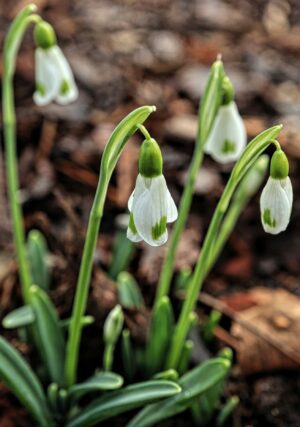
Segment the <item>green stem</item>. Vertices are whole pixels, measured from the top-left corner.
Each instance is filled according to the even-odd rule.
[[[26,30],[29,24],[38,20],[38,16],[32,15],[36,10],[36,5],[29,5],[22,10],[13,21],[6,37],[4,45],[3,58],[3,62],[4,66],[3,70],[2,91],[3,119],[6,165],[6,171],[8,191],[8,196],[12,220],[12,224],[14,240],[19,270],[22,293],[25,303],[29,303],[29,289],[32,284],[32,280],[29,265],[27,258],[25,242],[25,235],[22,212],[18,197],[19,183],[17,164],[16,131],[16,119],[14,101],[13,81],[18,50]]]
[[[205,274],[205,278],[215,263],[220,254],[240,215],[248,201],[246,198],[240,201],[233,203],[229,209],[223,222],[213,247],[212,253],[207,264]]]
[[[203,159],[205,142],[209,134],[219,107],[221,101],[223,73],[223,66],[221,61],[217,60],[213,65],[207,87],[199,108],[199,121],[195,147],[184,190],[180,203],[178,217],[173,229],[169,243],[168,250],[162,269],[155,299],[155,306],[163,296],[168,295],[171,281],[177,247],[181,236],[184,229],[192,201],[195,183]]]
[[[110,343],[107,343],[105,346],[104,350],[103,359],[103,367],[104,371],[110,371],[112,367],[113,361],[114,345]]]
[[[74,384],[76,378],[76,374],[79,355],[79,347],[81,338],[82,328],[81,320],[85,312],[92,270],[93,260],[93,256],[97,241],[108,186],[111,176],[119,158],[128,140],[137,130],[137,125],[143,123],[154,110],[155,112],[155,107],[145,106],[137,109],[132,112],[121,121],[112,134],[107,144],[101,160],[100,173],[97,189],[90,215],[80,268],[69,328],[68,342],[67,342],[65,366],[65,382],[68,387]]]
[[[137,127],[144,136],[146,140],[150,140],[152,139],[151,136],[148,131],[144,125],[138,124]]]
[[[79,274],[70,325],[69,330],[69,339],[67,345],[65,371],[65,380],[67,385],[69,386],[73,384],[75,380],[81,334],[82,330],[81,319],[85,312],[87,301],[90,280],[93,262],[93,256],[97,241],[103,210],[108,184],[105,180],[100,178],[90,215]]]
[[[189,328],[189,314],[194,310],[197,300],[200,291],[207,272],[210,267],[209,260],[211,259],[213,251],[213,246],[217,238],[224,215],[227,210],[232,197],[239,183],[260,155],[270,144],[274,143],[273,138],[277,136],[281,129],[281,126],[274,126],[261,134],[252,141],[247,147],[234,168],[215,211],[206,235],[201,252],[199,255],[197,263],[189,285],[186,297],[173,335],[171,347],[167,361],[167,367],[176,369]]]
[[[180,203],[178,217],[173,229],[170,239],[167,254],[162,269],[158,285],[155,302],[155,306],[162,297],[168,295],[171,281],[177,248],[178,244],[186,223],[192,200],[195,183],[196,178],[203,159],[203,145],[199,138],[199,132],[198,132],[196,145],[191,165],[188,174],[187,180]]]

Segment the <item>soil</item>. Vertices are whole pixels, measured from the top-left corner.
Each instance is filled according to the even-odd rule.
[[[107,140],[116,123],[135,107],[146,104],[158,106],[147,122],[147,128],[162,146],[166,179],[177,204],[183,189],[185,175],[192,155],[197,119],[198,101],[202,94],[210,66],[218,54],[222,54],[226,70],[235,85],[236,101],[247,126],[248,136],[252,137],[273,124],[284,123],[284,128],[280,140],[290,159],[290,174],[293,184],[295,201],[290,225],[285,233],[275,236],[265,234],[260,224],[259,195],[253,199],[241,217],[220,259],[205,283],[204,291],[217,299],[260,286],[270,289],[284,289],[300,297],[300,197],[299,159],[300,155],[300,3],[295,0],[144,0],[140,1],[128,0],[37,0],[42,16],[54,25],[60,45],[69,59],[80,90],[79,101],[66,107],[54,105],[38,108],[32,102],[34,87],[34,47],[31,35],[27,35],[20,52],[15,81],[15,94],[18,123],[18,143],[21,193],[26,230],[37,228],[45,234],[51,253],[52,272],[51,295],[61,316],[66,317],[70,312],[88,217],[97,183],[100,158]],[[101,322],[116,301],[115,285],[104,279],[103,272],[109,269],[116,234],[137,174],[137,156],[140,137],[135,135],[120,161],[110,186],[95,256],[92,289],[89,300],[89,312],[96,317],[96,324],[85,332],[84,347],[89,349],[82,357],[84,368],[80,374],[84,376],[96,367],[101,353],[97,339]],[[241,401],[228,425],[236,427],[298,427],[300,423],[300,370],[280,370],[245,376],[236,360],[225,395],[238,394]],[[220,166],[207,157],[198,178],[192,208],[176,262],[176,270],[194,266],[202,239],[231,167]],[[6,198],[3,159],[0,151],[0,304],[1,316],[20,305],[21,301]],[[129,268],[140,284],[147,303],[151,305],[165,248],[154,249],[140,243],[134,252]],[[33,423],[12,395],[1,384],[0,393],[0,427],[29,426]],[[0,1],[0,44],[11,20],[26,1]],[[126,319],[138,340],[143,339],[147,320],[137,313],[128,313]],[[232,318],[224,314],[220,328],[227,332],[227,342],[218,335],[208,349],[212,353],[229,341]],[[33,357],[16,335],[1,331],[28,357]],[[201,313],[207,314],[207,305],[199,303]],[[165,425],[181,425],[180,418],[175,421]],[[115,426],[124,425],[122,419],[115,422]]]

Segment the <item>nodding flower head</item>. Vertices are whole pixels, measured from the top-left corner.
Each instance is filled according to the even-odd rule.
[[[226,163],[235,161],[239,158],[245,147],[247,138],[246,136],[246,132],[243,121],[239,113],[236,105],[234,101],[230,101],[229,103],[220,107],[215,120],[211,131],[205,145],[205,152],[211,155],[213,159],[221,163]]]
[[[163,163],[160,148],[154,139],[151,138],[144,141],[141,148],[139,162],[139,174],[137,178],[135,188],[128,202],[128,206],[130,213],[130,218],[127,232],[127,236],[131,241],[136,242],[143,240],[151,246],[159,246],[165,243],[168,237],[167,224],[177,219],[177,209],[170,193],[167,187],[165,179],[162,173],[162,165]]]
[[[77,99],[78,95],[78,91],[71,68],[63,53],[56,43],[56,37],[52,26],[43,21],[36,24],[34,35],[37,46],[35,54],[35,64],[36,86],[36,90],[33,96],[35,104],[43,106],[55,101],[60,104],[65,105]]]
[[[220,106],[204,148],[206,153],[211,155],[213,159],[221,163],[226,163],[238,160],[246,145],[247,137],[245,127],[242,119],[238,111],[236,104],[233,99],[234,93],[233,86],[227,76],[224,76],[222,85],[223,93],[222,105]]]
[[[291,182],[288,175],[289,171],[289,165],[287,157],[282,150],[277,150],[272,157],[270,171],[270,176],[262,192],[260,200],[261,218],[263,227],[266,233],[277,234],[283,231],[285,231],[289,223],[292,208],[293,198],[293,192]]]

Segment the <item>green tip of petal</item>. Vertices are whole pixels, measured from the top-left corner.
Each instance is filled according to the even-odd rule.
[[[270,209],[265,209],[263,213],[263,222],[264,224],[270,226],[268,227],[275,228],[276,226],[276,220],[273,218],[272,217]]]
[[[152,236],[153,240],[157,240],[164,234],[166,230],[167,218],[166,216],[163,216],[160,221],[160,222],[155,224],[152,228]]]
[[[70,87],[69,83],[65,80],[61,83],[60,89],[60,93],[61,95],[65,95],[69,92],[70,88]]]
[[[236,143],[233,141],[228,140],[226,139],[223,144],[222,149],[222,153],[225,154],[230,154],[235,152],[236,150]]]
[[[36,88],[37,92],[39,92],[41,96],[44,96],[46,94],[46,90],[44,85],[38,82],[36,84]]]
[[[138,234],[137,233],[137,230],[135,224],[132,212],[130,215],[129,222],[128,226],[130,230],[133,234],[134,235]]]
[[[271,159],[270,172],[271,177],[275,179],[284,179],[288,176],[289,172],[289,163],[287,157],[283,151],[281,150],[276,150]]]

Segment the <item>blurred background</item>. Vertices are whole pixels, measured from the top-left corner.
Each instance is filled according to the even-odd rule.
[[[15,81],[21,194],[27,230],[37,228],[45,234],[52,255],[53,275],[53,297],[61,313],[69,313],[88,216],[97,182],[101,153],[114,126],[133,108],[144,104],[157,105],[157,110],[146,124],[152,135],[162,146],[165,174],[175,201],[179,202],[193,150],[196,131],[198,102],[202,95],[211,64],[221,52],[226,71],[234,84],[237,104],[245,122],[249,140],[271,125],[284,123],[280,141],[289,157],[295,199],[290,226],[286,232],[277,236],[265,235],[260,223],[259,194],[251,203],[241,217],[238,224],[213,272],[205,283],[204,292],[214,299],[205,302],[212,308],[221,301],[227,308],[227,320],[216,329],[217,340],[233,347],[238,354],[229,389],[240,396],[241,402],[234,419],[234,426],[285,426],[295,427],[300,425],[300,377],[299,373],[300,293],[300,177],[299,173],[300,139],[300,2],[296,0],[109,0],[36,0],[40,13],[55,27],[60,45],[70,62],[80,91],[79,101],[66,107],[55,105],[39,108],[33,104],[34,78],[34,46],[30,30],[20,51]],[[96,253],[94,276],[89,308],[93,315],[100,316],[115,304],[116,297],[113,285],[104,275],[110,264],[115,238],[135,182],[140,136],[134,135],[118,165],[109,190],[105,214]],[[198,177],[192,209],[179,249],[175,269],[192,268],[197,258],[200,243],[232,166],[221,166],[206,157]],[[0,154],[0,299],[1,315],[20,303],[6,198],[3,158]],[[137,277],[147,301],[151,302],[166,247],[154,248],[140,244],[133,254],[129,269]],[[10,21],[28,1],[22,0],[0,0],[0,43],[2,52],[3,40]],[[144,319],[131,319],[137,338],[142,332]],[[0,406],[9,412],[4,390],[0,389]],[[248,329],[235,322],[235,318],[243,315],[249,325]]]

